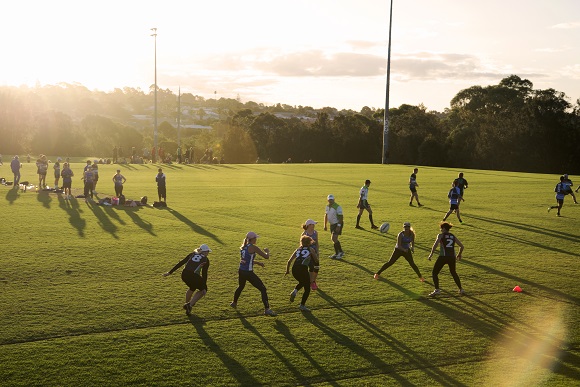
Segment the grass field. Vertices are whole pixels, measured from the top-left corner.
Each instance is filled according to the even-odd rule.
[[[553,190],[559,176],[472,170],[463,170],[470,185],[462,205],[464,224],[452,228],[467,248],[457,270],[468,295],[461,297],[446,267],[439,276],[444,294],[435,300],[426,297],[433,288],[431,273],[433,262],[426,259],[438,230],[438,223],[448,208],[447,191],[458,170],[421,166],[417,177],[422,208],[409,206],[407,182],[413,166],[387,165],[290,164],[286,165],[166,165],[169,209],[100,207],[80,199],[68,201],[53,193],[20,192],[0,185],[3,250],[0,267],[0,386],[203,385],[316,385],[351,386],[398,385],[493,386],[578,385],[580,380],[580,226],[580,208],[567,196],[561,218],[545,210],[555,202]],[[313,312],[301,313],[288,297],[295,284],[293,277],[284,277],[286,261],[297,246],[302,224],[308,217],[317,220],[322,256],[318,291],[312,292],[307,304]],[[259,233],[258,246],[270,248],[272,255],[265,268],[255,268],[267,287],[272,308],[280,315],[274,318],[264,316],[259,292],[248,284],[234,310],[229,305],[238,281],[239,246],[249,230]],[[194,315],[187,318],[182,308],[185,290],[178,271],[165,279],[162,274],[203,242],[211,246],[208,293],[194,308]],[[371,277],[391,255],[397,234],[406,220],[411,222],[417,234],[415,261],[428,281],[421,283],[403,258],[376,280]],[[333,252],[329,233],[322,230],[326,195],[332,192],[344,209],[346,225],[341,240],[346,256],[341,262],[326,258]],[[123,165],[126,198],[157,200],[155,181],[156,165]],[[376,223],[391,222],[391,231],[386,235],[371,230],[366,213],[360,223],[366,230],[355,230],[357,194],[365,179],[372,180],[369,197]],[[99,197],[114,196],[112,178],[117,166],[100,166]],[[36,181],[33,164],[24,164],[22,180]],[[75,163],[73,187],[79,189],[83,163]],[[0,167],[0,176],[13,180],[7,163]],[[524,288],[522,294],[511,291],[516,284]]]

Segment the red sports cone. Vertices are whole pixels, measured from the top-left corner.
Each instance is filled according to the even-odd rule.
[[[513,290],[514,292],[518,292],[518,293],[522,292],[522,288],[519,286],[515,286]]]

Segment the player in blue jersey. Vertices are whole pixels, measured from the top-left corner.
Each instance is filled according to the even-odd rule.
[[[317,290],[318,286],[316,282],[319,271],[319,255],[318,233],[315,229],[316,222],[312,219],[308,219],[302,226],[304,230],[301,236],[306,236],[310,237],[313,241],[311,247],[315,249],[317,255],[316,259],[312,260],[312,265],[309,266],[310,276],[310,284],[311,290]]]
[[[306,302],[310,294],[310,283],[309,266],[311,266],[314,260],[318,260],[318,256],[313,246],[314,242],[313,239],[308,236],[301,236],[300,245],[292,254],[287,262],[287,266],[285,275],[289,274],[290,270],[290,265],[294,262],[292,269],[292,274],[298,283],[290,295],[290,302],[293,302],[298,292],[303,287],[304,291],[299,309],[306,312],[310,311],[305,305]]]
[[[445,222],[440,222],[440,229],[441,233],[437,235],[435,242],[428,257],[430,261],[435,251],[439,246],[439,256],[436,261],[433,268],[432,275],[435,287],[435,290],[429,294],[430,298],[440,294],[439,281],[438,275],[442,269],[444,265],[448,265],[450,273],[459,289],[459,293],[463,295],[464,291],[462,287],[460,279],[456,272],[456,260],[461,260],[464,247],[463,245],[456,236],[450,233],[450,229],[452,228],[452,224]],[[459,252],[455,256],[455,245],[459,246]]]
[[[359,210],[357,217],[357,222],[355,228],[360,229],[363,228],[359,225],[360,219],[364,211],[364,210],[368,210],[369,218],[371,225],[371,229],[378,229],[378,226],[375,225],[373,221],[372,210],[370,205],[368,202],[368,191],[371,181],[367,179],[365,182],[364,186],[360,189],[359,194],[359,200],[357,206]]]
[[[460,212],[459,205],[460,201],[464,201],[463,196],[462,198],[461,192],[456,179],[452,184],[452,187],[449,192],[448,195],[450,206],[449,210],[444,217],[442,221],[446,221],[449,215],[455,211],[455,212],[460,223],[462,223],[462,220],[460,216]]]
[[[209,264],[208,254],[212,251],[207,244],[202,244],[201,246],[188,255],[178,263],[169,271],[163,274],[164,278],[170,275],[182,266],[185,265],[181,275],[183,282],[188,286],[188,290],[186,291],[184,308],[188,317],[191,313],[192,308],[207,292],[207,279]]]
[[[255,245],[256,241],[259,236],[254,232],[248,232],[240,249],[240,253],[241,257],[238,274],[239,274],[239,285],[234,294],[234,298],[230,305],[235,308],[237,305],[238,300],[247,282],[251,284],[261,292],[262,301],[265,309],[264,314],[268,316],[275,316],[277,315],[270,307],[266,288],[260,278],[253,271],[254,265],[265,266],[263,262],[256,261],[255,258],[256,254],[268,260],[270,256],[269,248],[266,248],[262,251],[259,247]]]
[[[381,273],[391,266],[402,256],[406,259],[409,264],[418,276],[421,282],[425,281],[418,268],[414,262],[412,254],[414,250],[415,233],[409,222],[405,222],[403,226],[403,230],[398,234],[397,243],[391,256],[388,262],[384,264],[378,272],[374,274],[374,278],[378,280]]]
[[[567,194],[567,190],[566,186],[564,182],[565,178],[566,177],[562,176],[560,178],[560,182],[555,186],[554,191],[555,193],[556,191],[556,196],[557,205],[548,207],[548,211],[549,213],[551,209],[557,208],[557,216],[561,216],[561,208],[563,207],[565,195]]]

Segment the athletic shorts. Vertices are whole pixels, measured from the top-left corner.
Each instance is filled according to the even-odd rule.
[[[371,208],[370,202],[369,204],[367,200],[362,200],[359,208],[366,209],[366,210],[370,210]]]
[[[159,196],[165,199],[166,197],[166,186],[158,186],[158,196]]]
[[[65,188],[69,188],[70,190],[72,183],[72,181],[68,182],[64,182],[63,180],[62,186],[63,190]]]
[[[199,275],[190,270],[183,270],[181,276],[184,283],[188,286],[191,291],[200,290],[207,290],[207,286],[204,282],[203,278]]]
[[[336,231],[337,225],[338,224],[331,224],[330,226],[330,230],[332,234],[334,234],[341,235],[342,231],[342,226],[338,232]]]
[[[417,191],[415,186],[411,186],[409,187],[411,192],[414,193],[418,192]]]
[[[459,204],[450,204],[450,210],[455,210],[459,208]]]

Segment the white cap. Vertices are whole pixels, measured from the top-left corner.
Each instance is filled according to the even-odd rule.
[[[305,223],[306,226],[313,225],[317,224],[317,222],[311,219],[308,219]]]
[[[333,194],[329,194],[327,197],[327,200],[333,200],[335,199]]]
[[[246,236],[247,239],[252,239],[257,238],[260,236],[256,234],[257,233],[250,231],[252,232],[248,232]]]
[[[207,244],[202,244],[198,249],[199,251],[206,252],[210,252],[212,251]]]

